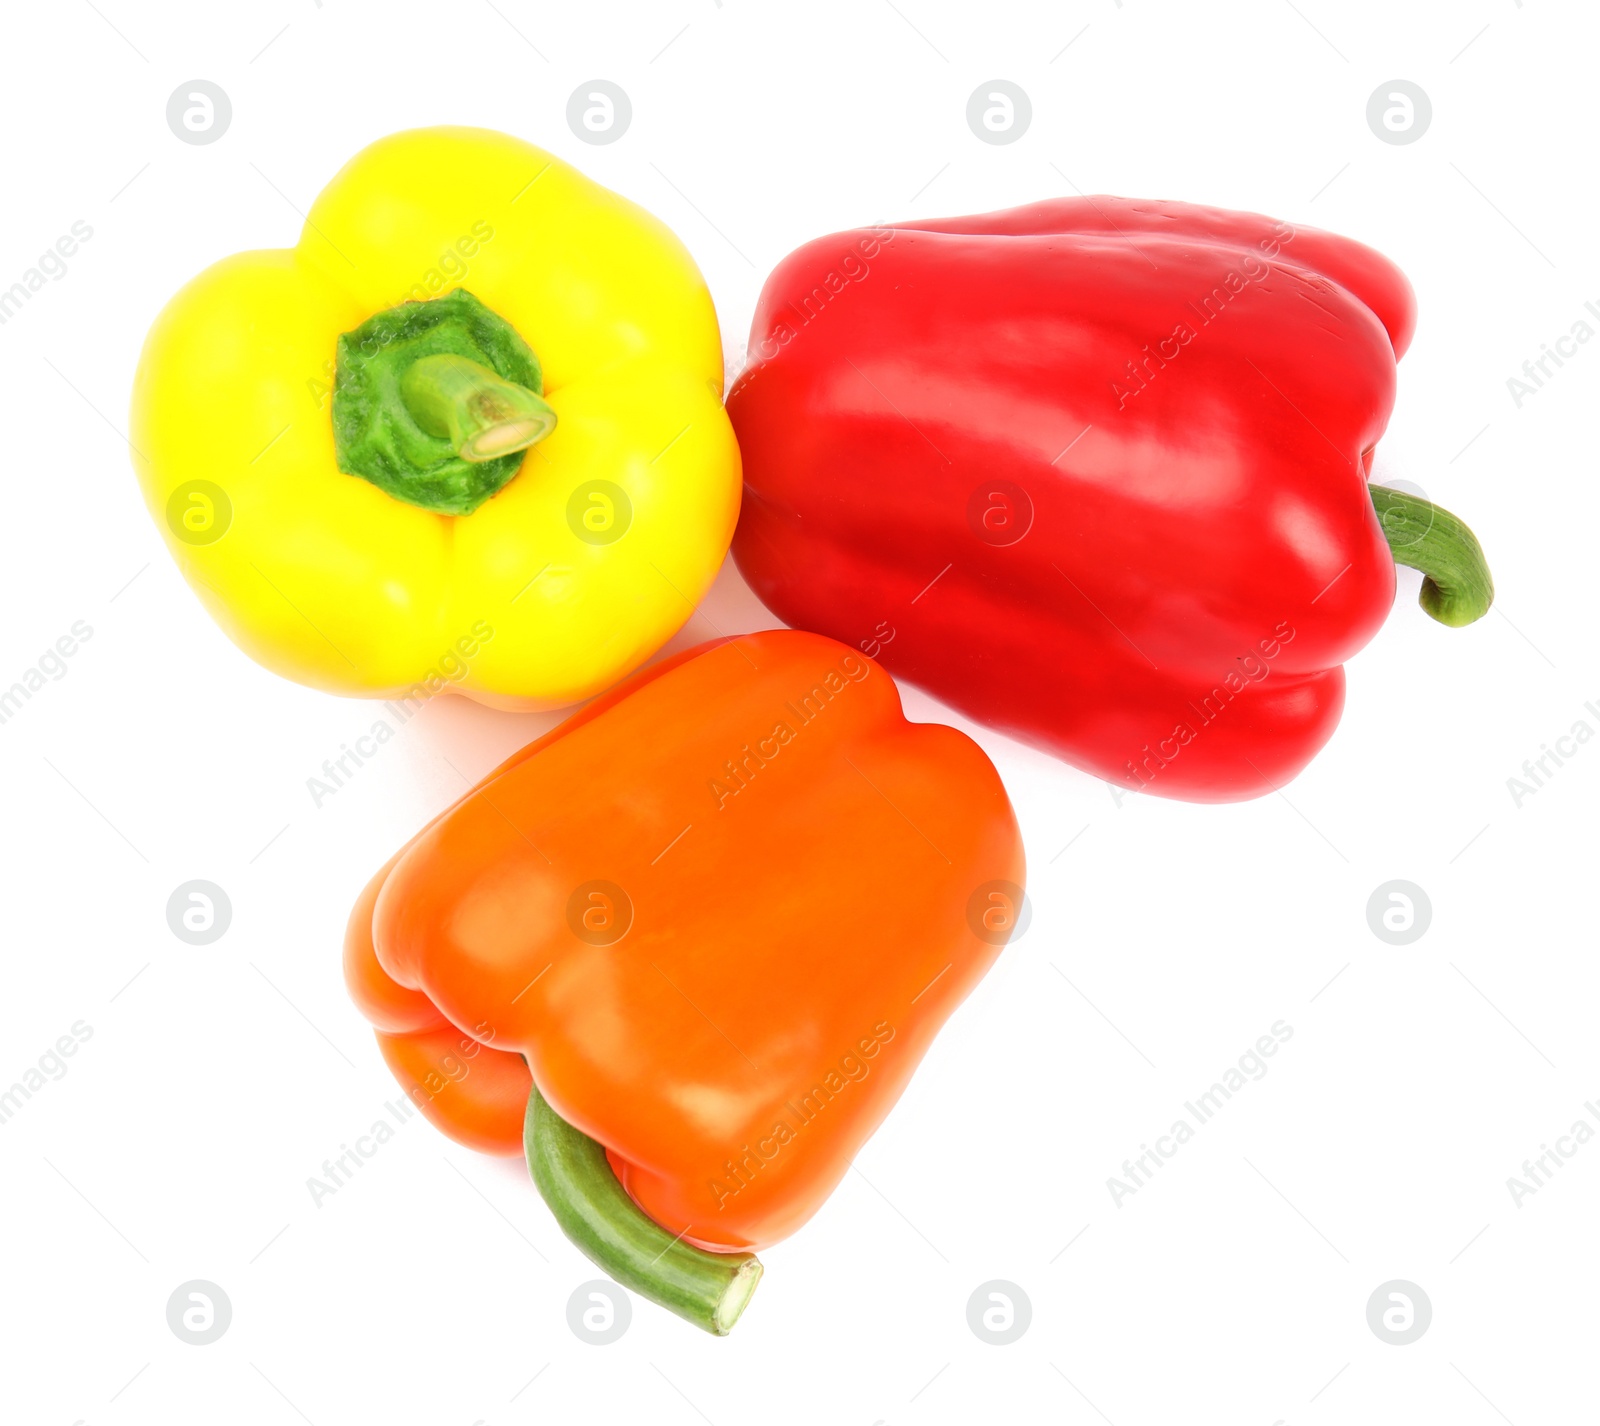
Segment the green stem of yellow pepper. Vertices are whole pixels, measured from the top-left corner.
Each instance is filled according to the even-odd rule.
[[[555,412],[533,391],[504,379],[484,365],[451,353],[421,357],[406,368],[399,381],[400,393],[413,418],[426,433],[447,438],[461,458],[478,463],[525,449],[544,437],[555,425]]]
[[[536,356],[512,326],[462,288],[430,301],[408,302],[379,313],[338,339],[332,418],[338,469],[369,481],[394,498],[442,514],[467,515],[513,480],[523,465],[522,451],[550,433],[557,415],[542,398],[542,371]]]

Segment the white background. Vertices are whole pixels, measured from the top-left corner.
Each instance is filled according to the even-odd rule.
[[[1506,1180],[1600,1099],[1593,902],[1595,742],[1516,807],[1506,780],[1600,701],[1593,589],[1596,343],[1517,409],[1505,382],[1597,302],[1593,7],[1540,0],[1439,4],[1086,0],[1040,7],[905,0],[632,4],[67,3],[7,7],[0,107],[8,142],[0,288],[81,218],[94,236],[0,333],[6,452],[0,686],[17,678],[78,619],[94,636],[0,732],[6,884],[0,1088],[82,1019],[94,1035],[0,1132],[5,1294],[0,1319],[0,1417],[23,1423],[499,1423],[607,1419],[694,1422],[1515,1422],[1594,1420],[1597,1141],[1517,1207]],[[235,249],[291,245],[316,190],[365,142],[432,121],[497,126],[547,147],[664,217],[701,262],[736,359],[764,273],[805,238],[868,221],[973,212],[1079,190],[1235,205],[1362,238],[1398,261],[1416,285],[1422,316],[1376,476],[1415,482],[1478,529],[1497,577],[1497,610],[1465,632],[1429,622],[1406,571],[1393,615],[1349,670],[1348,712],[1331,744],[1284,794],[1222,808],[1127,796],[1046,757],[969,726],[1006,777],[1028,840],[1033,925],[954,1021],[843,1187],[799,1236],[764,1253],[768,1276],[732,1338],[714,1341],[642,1302],[619,1343],[596,1348],[568,1330],[566,1299],[597,1272],[560,1236],[517,1162],[478,1158],[414,1119],[338,1194],[315,1207],[305,1184],[396,1092],[339,978],[339,941],[349,904],[372,869],[463,786],[552,722],[439,699],[319,811],[305,781],[378,713],[270,676],[226,642],[178,576],[141,504],[125,446],[127,396],[143,330],[183,280]],[[1294,1038],[1148,1185],[1116,1207],[1105,1182],[1279,1019]],[[564,120],[569,94],[597,76],[628,91],[633,127],[610,147],[581,144]],[[234,922],[214,946],[189,947],[167,929],[167,896],[194,877],[226,888]],[[220,142],[187,147],[166,126],[167,96],[196,76],[223,86],[235,113]],[[965,123],[968,95],[998,76],[1032,96],[1032,128],[1010,146],[980,144]],[[1369,94],[1395,77],[1422,85],[1435,116],[1416,144],[1380,143],[1364,118]],[[972,1289],[1000,1277],[1028,1293],[1033,1324],[1014,1346],[981,1343],[965,1320]],[[226,1289],[234,1320],[212,1346],[180,1342],[164,1315],[173,1288],[199,1277]],[[1395,1277],[1421,1285],[1435,1315],[1419,1342],[1394,1347],[1367,1327],[1367,1297]],[[1424,887],[1434,912],[1422,939],[1394,948],[1368,929],[1368,896],[1395,877]],[[729,567],[679,643],[773,623]],[[966,723],[909,690],[911,716]]]

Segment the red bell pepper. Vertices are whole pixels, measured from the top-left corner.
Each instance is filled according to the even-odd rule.
[[[727,402],[744,454],[746,495],[733,553],[751,587],[784,621],[850,642],[964,712],[1125,787],[1197,801],[1258,796],[1293,777],[1333,733],[1344,699],[1343,663],[1372,637],[1394,600],[1396,561],[1424,570],[1423,607],[1446,625],[1472,622],[1493,594],[1479,545],[1461,522],[1423,499],[1368,484],[1374,446],[1386,427],[1415,315],[1413,292],[1398,268],[1361,243],[1247,214],[1173,203],[1083,197],[990,214],[836,234],[797,249],[768,278],[753,320],[751,358]]]

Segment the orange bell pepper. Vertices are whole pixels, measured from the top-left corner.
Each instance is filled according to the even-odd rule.
[[[844,644],[785,629],[707,643],[638,674],[508,760],[422,831],[367,886],[348,924],[347,983],[399,1082],[440,1129],[476,1150],[528,1153],[536,1181],[578,1246],[632,1287],[694,1318],[660,1274],[708,1258],[746,1283],[706,1326],[724,1332],[754,1283],[748,1251],[791,1234],[817,1210],[900,1095],[941,1025],[994,961],[1020,913],[1025,860],[1015,816],[995,769],[973,741],[948,726],[908,723],[890,675]],[[659,1264],[619,1261],[619,1237],[642,1227],[676,1248]]]

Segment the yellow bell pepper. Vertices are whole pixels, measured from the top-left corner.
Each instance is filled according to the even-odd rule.
[[[131,445],[146,501],[183,573],[228,636],[259,662],[288,677],[333,692],[391,697],[451,687],[497,707],[546,708],[576,702],[609,686],[652,654],[685,622],[717,573],[737,521],[741,484],[738,447],[723,408],[721,343],[710,295],[689,253],[659,220],[538,148],[494,131],[452,127],[399,132],[357,154],[316,199],[295,248],[238,253],[201,273],[173,298],[151,328],[135,377]]]

